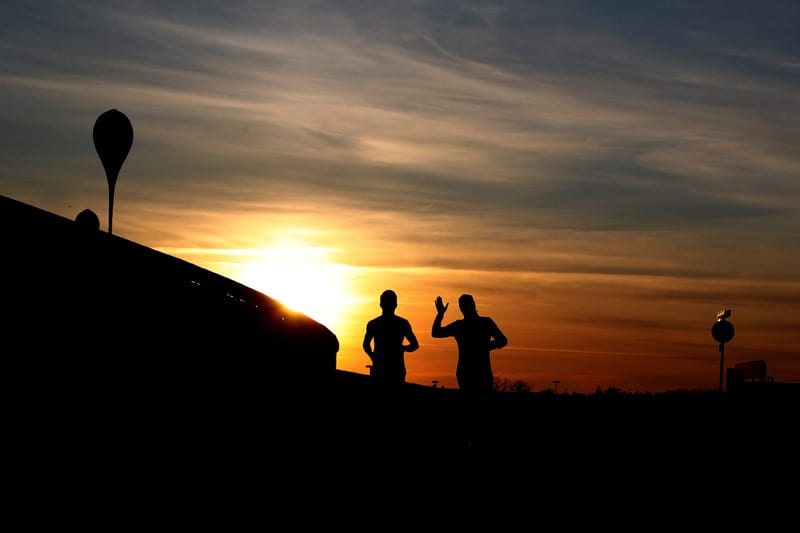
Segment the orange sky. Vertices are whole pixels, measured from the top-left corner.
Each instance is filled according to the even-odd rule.
[[[616,12],[605,3],[577,1],[578,9],[551,2],[375,2],[372,6],[324,1],[240,6],[199,1],[190,10],[166,4],[96,5],[66,1],[51,5],[14,4],[5,8],[0,77],[0,193],[69,218],[90,207],[107,227],[107,183],[92,143],[92,124],[102,112],[114,108],[126,113],[134,127],[134,143],[116,186],[113,233],[238,280],[308,314],[330,327],[340,339],[339,368],[364,373],[368,360],[360,345],[366,321],[379,313],[378,295],[389,287],[399,294],[398,313],[411,321],[422,347],[407,357],[408,381],[454,387],[456,352],[453,340],[429,338],[437,294],[453,304],[464,291],[474,295],[481,313],[492,316],[508,336],[510,345],[492,355],[497,377],[527,381],[537,392],[559,382],[559,391],[717,389],[720,355],[710,330],[719,309],[731,308],[736,335],[726,348],[726,365],[762,358],[775,381],[800,383],[800,115],[796,16],[781,2],[758,7],[633,3]],[[445,321],[458,318],[457,306],[451,306]]]

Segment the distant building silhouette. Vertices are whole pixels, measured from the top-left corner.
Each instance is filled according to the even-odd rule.
[[[49,362],[44,368],[59,371],[54,374],[53,393],[65,386],[81,388],[81,383],[106,381],[119,388],[146,386],[185,392],[207,387],[236,394],[304,385],[310,389],[333,382],[339,343],[335,334],[320,323],[249,287],[180,259],[105,232],[86,232],[100,227],[96,215],[86,209],[73,221],[0,195],[0,223],[5,227],[3,275],[9,288],[3,298],[6,309],[13,310],[4,328],[5,341],[25,352],[37,354]],[[65,357],[70,353],[79,353],[81,357]]]

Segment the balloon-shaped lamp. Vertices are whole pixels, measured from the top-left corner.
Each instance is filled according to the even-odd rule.
[[[112,228],[114,197],[116,182],[121,168],[132,146],[133,140],[133,129],[130,121],[126,115],[116,109],[111,109],[98,116],[93,129],[93,139],[96,150],[106,173],[109,190],[109,209],[108,234],[112,234]]]

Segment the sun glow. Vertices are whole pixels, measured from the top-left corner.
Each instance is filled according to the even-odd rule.
[[[280,241],[264,247],[258,254],[257,260],[243,265],[241,278],[243,283],[279,301],[291,309],[300,312],[321,323],[335,332],[339,326],[342,311],[352,299],[346,266],[330,262],[329,257],[332,251],[328,248],[310,246],[300,241]]]

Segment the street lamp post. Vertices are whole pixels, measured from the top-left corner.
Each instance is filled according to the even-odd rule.
[[[717,320],[711,329],[712,336],[719,344],[720,359],[719,382],[719,392],[723,393],[724,352],[724,345],[732,339],[735,331],[732,324],[725,319],[731,316],[731,310],[727,308],[717,313]]]

